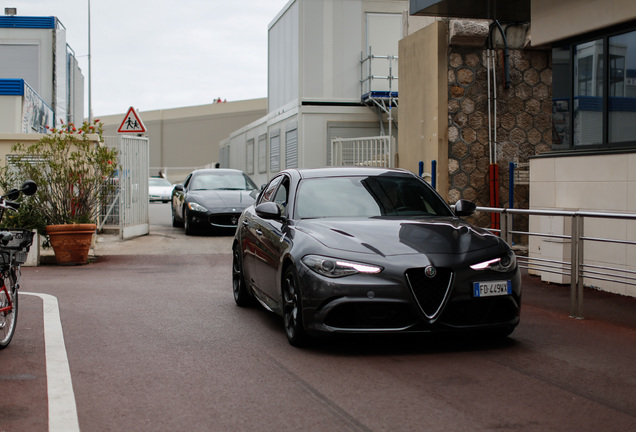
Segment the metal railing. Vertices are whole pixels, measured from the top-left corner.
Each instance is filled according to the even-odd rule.
[[[394,72],[398,66],[398,56],[390,55],[379,56],[372,54],[372,47],[368,47],[368,54],[362,52],[360,61],[361,71],[360,79],[362,91],[362,98],[372,96],[374,92],[387,92],[386,97],[392,97],[392,92],[397,91],[397,86],[393,84],[394,80],[397,85],[398,76]]]
[[[387,136],[378,136],[374,137],[346,138],[332,138],[331,143],[331,166],[364,166],[387,167],[393,167],[394,149],[394,138]]]
[[[570,261],[558,261],[543,258],[518,256],[519,267],[531,270],[564,275],[570,277],[570,316],[576,318],[583,318],[583,303],[584,279],[590,279],[636,286],[636,271],[615,267],[595,265],[585,262],[584,248],[585,242],[597,242],[636,246],[636,241],[594,237],[585,235],[585,220],[589,218],[615,220],[636,221],[636,214],[598,212],[578,211],[506,209],[485,207],[478,207],[477,211],[500,214],[500,229],[490,231],[497,232],[509,244],[513,244],[513,235],[523,235],[566,240],[570,240]],[[570,219],[570,234],[555,234],[514,230],[513,225],[513,215],[542,216],[555,216]]]

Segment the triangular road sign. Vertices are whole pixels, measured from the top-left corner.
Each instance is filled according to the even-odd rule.
[[[127,113],[118,130],[119,133],[145,133],[146,131],[145,126],[141,120],[134,107],[130,107]]]

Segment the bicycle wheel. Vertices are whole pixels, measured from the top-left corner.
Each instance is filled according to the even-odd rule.
[[[0,283],[2,283],[2,288],[0,288],[0,349],[5,348],[10,343],[15,331],[18,312],[18,292],[11,282],[11,278],[6,278],[3,283],[1,278]]]

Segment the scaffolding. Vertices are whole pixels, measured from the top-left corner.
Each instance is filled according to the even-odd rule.
[[[383,114],[387,114],[389,128],[388,135],[392,136],[393,117],[392,108],[398,108],[398,93],[397,88],[398,76],[393,74],[397,68],[398,56],[389,55],[383,56],[377,56],[371,53],[373,48],[369,47],[367,56],[363,51],[361,54],[361,100],[363,104],[375,108],[380,120],[380,129],[381,135],[385,135],[383,118]]]

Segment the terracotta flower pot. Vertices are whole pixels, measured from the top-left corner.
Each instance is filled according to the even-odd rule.
[[[67,224],[63,225],[50,225],[46,226],[46,232],[49,236],[51,244],[55,254],[57,265],[79,265],[88,263],[88,254],[96,228],[96,224]]]

